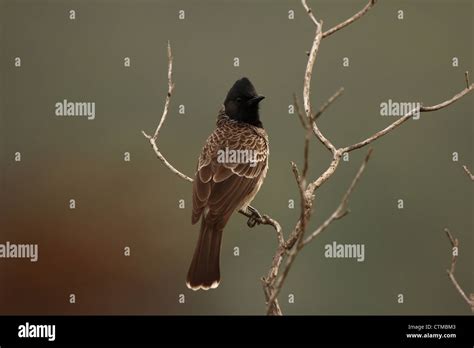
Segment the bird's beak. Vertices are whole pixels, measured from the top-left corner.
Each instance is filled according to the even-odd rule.
[[[256,96],[250,99],[248,102],[249,105],[253,105],[257,104],[265,98],[265,96],[259,95],[260,96]]]

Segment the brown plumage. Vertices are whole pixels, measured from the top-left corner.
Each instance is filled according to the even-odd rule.
[[[223,229],[234,211],[248,206],[259,190],[268,169],[268,156],[269,152],[268,137],[259,119],[258,104],[264,97],[258,95],[248,79],[244,78],[237,81],[229,92],[223,107],[219,113],[217,123],[217,127],[207,140],[200,154],[193,187],[193,202],[192,223],[196,224],[201,218],[201,225],[199,238],[187,276],[187,286],[193,290],[214,288],[218,286],[220,279],[219,261]],[[222,160],[223,151],[231,152],[243,151],[251,156],[245,161]]]

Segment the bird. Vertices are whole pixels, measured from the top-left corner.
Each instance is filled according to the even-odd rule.
[[[236,210],[243,210],[249,213],[250,218],[248,224],[251,228],[255,223],[257,217],[261,217],[258,211],[249,205],[260,189],[268,170],[269,142],[268,136],[260,119],[259,104],[266,96],[259,95],[250,80],[246,77],[242,77],[233,84],[226,97],[217,117],[216,128],[207,139],[199,156],[192,191],[192,225],[201,220],[199,235],[187,276],[186,283],[187,287],[193,290],[205,290],[217,288],[220,282],[220,254],[223,231],[231,216]],[[226,153],[231,155],[222,156]]]

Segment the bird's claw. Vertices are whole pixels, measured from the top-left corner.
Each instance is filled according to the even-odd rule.
[[[249,218],[247,222],[248,227],[253,228],[257,223],[257,221],[253,216]]]
[[[250,206],[248,206],[247,208],[248,212],[252,215],[249,218],[249,220],[247,222],[248,227],[252,228],[258,223],[262,220],[262,215],[254,208]]]

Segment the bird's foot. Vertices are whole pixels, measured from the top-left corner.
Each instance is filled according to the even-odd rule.
[[[247,210],[250,215],[249,220],[248,218],[247,225],[251,228],[253,228],[258,222],[259,224],[262,219],[262,215],[256,209],[251,206],[249,206],[248,205]]]

